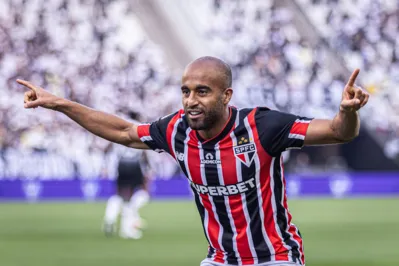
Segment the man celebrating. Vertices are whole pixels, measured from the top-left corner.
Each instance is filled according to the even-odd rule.
[[[147,125],[132,124],[112,115],[91,109],[80,104],[57,97],[42,89],[22,80],[16,81],[30,89],[25,95],[25,108],[43,107],[56,110],[63,113],[91,132],[103,138],[133,148],[146,149],[150,148],[159,152],[165,151],[174,157],[190,182],[209,246],[207,258],[201,262],[201,266],[232,265],[269,265],[280,266],[305,264],[302,239],[298,229],[291,221],[291,215],[288,210],[281,155],[284,150],[291,148],[299,148],[305,145],[319,145],[349,142],[358,135],[360,124],[358,110],[367,103],[369,95],[360,88],[353,84],[360,70],[354,71],[344,89],[338,114],[332,120],[310,119],[276,111],[264,107],[240,109],[228,106],[233,93],[231,69],[224,61],[213,57],[201,57],[188,65],[183,74],[181,86],[183,109]]]

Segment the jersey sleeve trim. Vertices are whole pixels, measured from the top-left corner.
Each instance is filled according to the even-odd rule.
[[[310,122],[312,118],[303,117],[262,107],[258,107],[255,115],[255,119],[262,145],[269,155],[277,156],[282,152],[289,149],[296,149],[304,147],[304,142]]]
[[[184,114],[184,110],[181,110],[178,112],[172,117],[167,126],[166,133],[166,139],[169,150],[169,153],[173,156],[171,157],[175,157],[174,148],[174,143],[173,145],[175,134],[176,134],[177,126],[182,119],[182,118]]]
[[[150,133],[150,129],[151,125],[149,124],[141,124],[137,126],[137,132],[138,136],[143,143],[147,144],[150,148],[159,153],[164,152],[164,150],[159,148],[158,147],[154,141]]]
[[[142,125],[138,125],[137,129],[138,137],[139,137],[141,141],[151,141],[152,139],[151,135],[150,134],[150,124],[140,124]]]
[[[288,138],[290,138],[304,140],[306,135],[307,130],[309,126],[311,120],[297,119],[296,119],[293,124],[289,133]]]

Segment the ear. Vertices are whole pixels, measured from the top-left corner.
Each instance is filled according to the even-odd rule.
[[[229,103],[232,97],[233,93],[233,89],[232,88],[228,88],[224,90],[223,95],[223,102],[226,106]]]

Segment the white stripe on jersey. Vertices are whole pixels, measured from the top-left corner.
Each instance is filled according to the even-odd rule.
[[[301,265],[303,263],[302,259],[303,253],[301,251],[303,247],[300,245],[298,241],[296,241],[293,237],[293,239],[297,244],[298,242],[299,253],[299,257],[300,255],[299,260],[301,261]],[[291,223],[292,226],[294,226],[296,234],[299,236],[299,230],[297,226],[295,224]]]
[[[295,122],[298,123],[309,123],[312,121],[310,120],[306,120],[296,119]]]
[[[237,128],[238,127],[240,122],[239,117],[239,116],[241,109],[237,109],[237,111],[235,123],[235,128]]]
[[[267,245],[269,250],[271,254],[270,258],[272,262],[273,261],[275,260],[275,251],[273,246],[269,238],[268,237],[264,224],[265,224],[265,220],[263,208],[263,203],[261,187],[260,180],[260,161],[259,157],[257,153],[254,154],[255,158],[254,158],[256,170],[255,171],[255,178],[256,182],[257,194],[259,202],[259,212],[261,219],[262,227],[262,233]],[[248,132],[249,138],[254,140],[255,141],[251,127],[248,120],[248,117],[245,117],[244,122],[246,128]]]
[[[291,150],[298,149],[302,149],[302,147],[289,147],[284,150]]]
[[[292,254],[291,247],[287,245],[286,244],[282,235],[278,222],[277,216],[277,212],[276,199],[274,191],[275,186],[274,179],[274,169],[275,157],[273,157],[270,166],[270,186],[272,198],[271,200],[273,212],[273,216],[276,230],[285,248],[289,251],[288,255],[290,260],[292,261]],[[280,202],[284,207],[283,203],[284,197],[284,189],[282,189],[282,201]],[[286,216],[287,221],[288,221],[288,217]],[[282,174],[281,177],[283,176]]]
[[[292,240],[297,243],[299,251],[300,257],[299,259],[301,260],[302,254],[301,250],[301,246],[300,243],[292,236],[294,235],[289,232],[290,226],[288,216],[288,209],[284,208],[285,210],[285,215],[287,222],[287,228],[286,232],[290,235],[291,240]],[[281,176],[283,179],[284,175],[283,160],[282,155],[280,161],[280,166]],[[281,203],[284,207],[284,193],[286,188],[285,187],[284,182],[282,182],[282,199]],[[299,235],[298,230],[298,228],[292,223],[291,223],[296,229],[298,235]],[[291,253],[291,259],[292,257],[292,251]]]
[[[184,162],[187,174],[187,178],[192,182],[192,177],[189,166],[188,157],[188,143],[190,139],[190,135],[191,129],[189,126],[186,131],[186,138],[184,142]],[[201,196],[201,195],[198,194],[198,198],[200,202],[204,209],[204,226],[206,235],[209,242],[211,242],[208,232],[206,229],[207,228],[206,225],[208,224],[209,218],[208,212],[204,206]],[[216,254],[216,252],[212,255],[213,257],[211,258],[214,258]],[[210,247],[208,248],[208,252],[209,254]]]
[[[189,169],[188,158],[188,143],[190,139],[190,135],[191,129],[189,126],[186,131],[186,139],[184,141],[184,162],[187,174],[187,178],[192,182],[192,179],[191,174]]]
[[[252,256],[254,259],[254,264],[258,264],[258,261],[256,252],[253,241],[250,225],[250,217],[248,212],[247,205],[246,195],[245,193],[241,193],[241,198],[243,209],[244,214],[247,226],[246,231],[246,233],[248,238],[249,246]],[[238,183],[243,181],[242,174],[241,166],[241,162],[237,157],[236,160],[236,167],[237,179]],[[233,147],[237,145],[237,140],[233,130],[230,135],[231,138],[233,143]],[[236,123],[236,127],[235,125],[236,129],[239,123],[237,118]],[[237,112],[237,117],[239,117],[239,109]]]
[[[305,139],[305,135],[299,134],[294,134],[290,133],[288,136],[288,138],[300,139],[303,140]]]
[[[229,196],[224,196],[224,201],[232,230],[235,237],[237,236],[237,232],[231,212],[231,210],[229,202]],[[218,164],[217,165],[218,177],[220,185],[224,186],[225,185],[223,177],[222,164],[222,163]],[[235,239],[232,239],[233,245],[233,249],[235,253],[235,255],[238,261],[239,265],[242,263],[240,254],[239,254],[237,246],[237,243]],[[219,142],[215,145],[215,155],[216,159],[221,161],[220,149]]]
[[[175,123],[172,134],[171,135],[171,144],[174,155],[176,161],[178,162],[178,157],[176,153],[175,146],[175,137],[177,133],[178,124],[183,120],[182,117],[184,116],[180,116],[180,117]]]
[[[143,142],[148,141],[153,141],[152,137],[150,136],[144,136],[139,139]]]
[[[223,230],[223,228],[219,220],[219,218],[217,214],[216,208],[213,201],[213,197],[210,195],[208,195],[209,200],[212,206],[213,213],[215,217],[215,219],[218,224],[220,230],[219,231],[218,242],[220,247],[224,254],[224,261],[227,262],[227,254],[222,244]],[[204,186],[205,186],[209,185],[207,183],[205,169],[205,164],[200,164],[200,170],[202,182]],[[202,145],[200,141],[198,141],[198,146],[200,154],[200,160],[204,160],[204,151]],[[206,224],[205,228],[209,228],[209,221],[208,219],[208,224]],[[215,246],[213,243],[213,247],[215,248]],[[208,238],[210,241],[212,240]]]
[[[198,194],[199,200],[204,209],[204,225],[203,225],[205,230],[204,230],[208,240],[209,240],[211,246],[212,246],[213,249],[215,245],[213,244],[211,239],[209,235],[209,233],[207,229],[209,228],[208,223],[209,225],[209,215],[208,211],[205,207],[201,196],[202,195]],[[186,161],[186,168],[188,173],[189,173],[191,179],[192,179],[191,176],[190,170],[188,165],[188,161]],[[212,256],[212,259],[214,259],[216,255],[216,250]],[[201,170],[201,178],[203,181],[203,176],[202,169]]]

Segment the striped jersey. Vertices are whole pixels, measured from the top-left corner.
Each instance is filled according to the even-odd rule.
[[[263,107],[243,109],[230,108],[230,117],[223,130],[215,138],[204,140],[197,132],[189,127],[183,109],[150,124],[138,126],[138,135],[150,148],[159,152],[165,151],[174,157],[189,181],[202,222],[204,232],[209,244],[207,257],[216,262],[237,265],[249,265],[273,261],[292,261],[304,265],[304,257],[302,239],[298,229],[291,221],[292,217],[288,209],[281,153],[286,149],[302,147],[310,119],[276,111]]]

